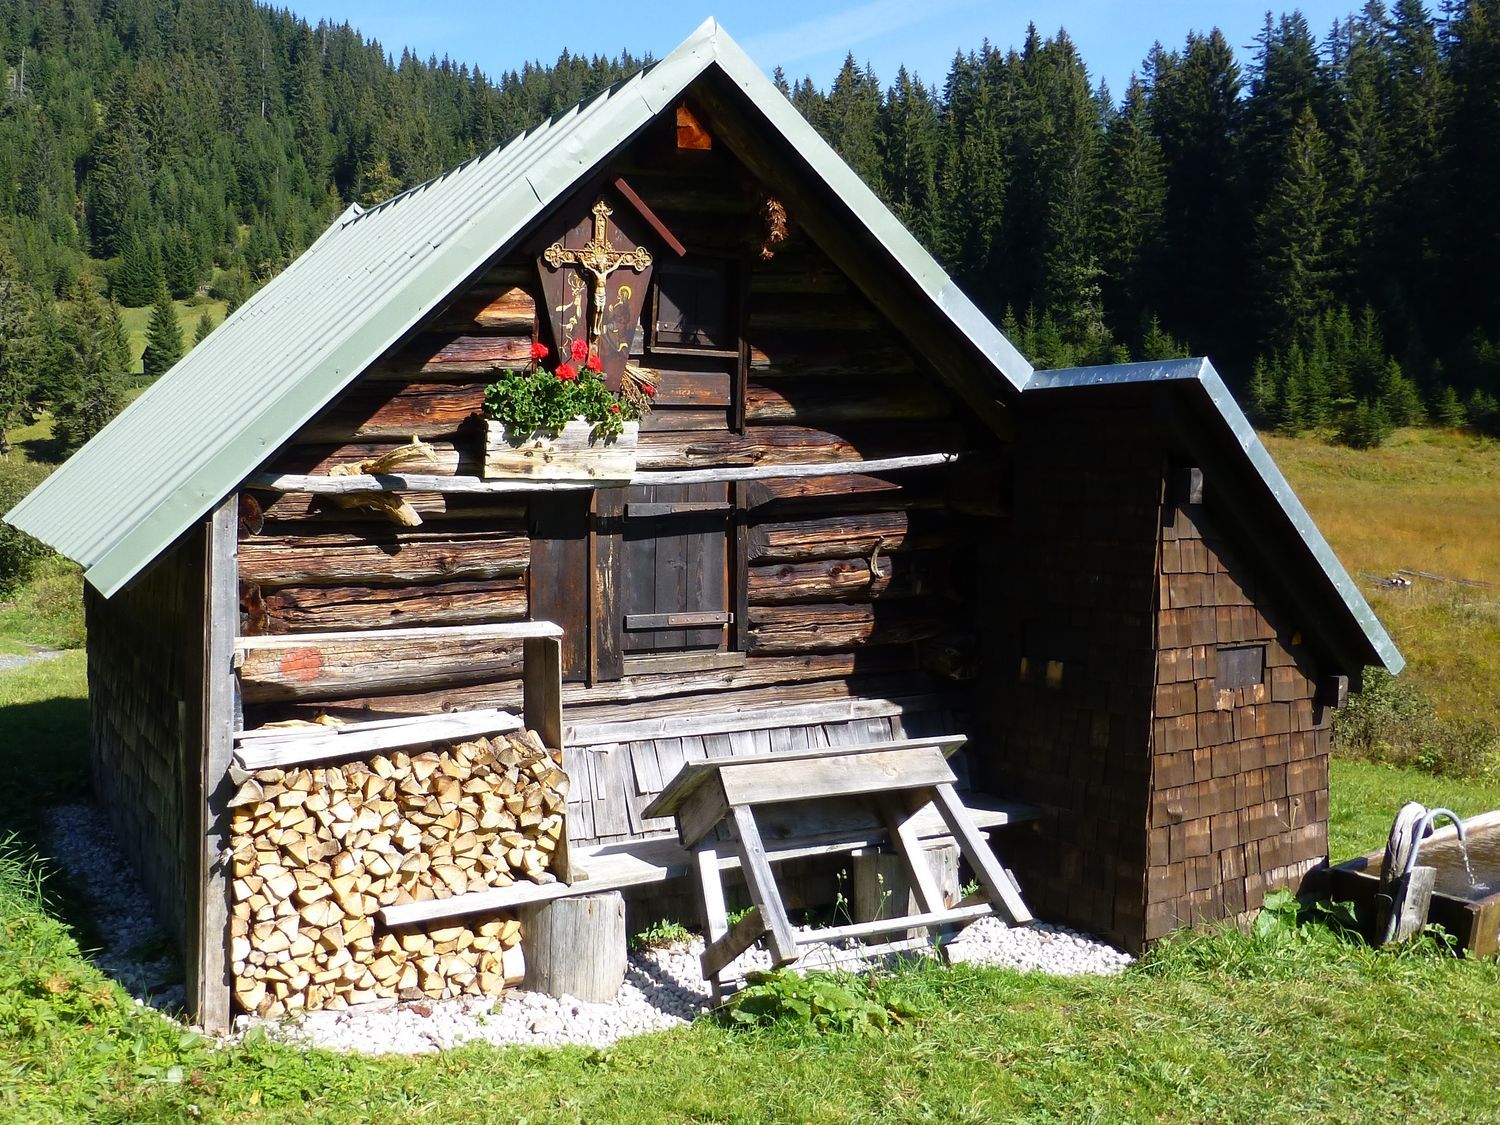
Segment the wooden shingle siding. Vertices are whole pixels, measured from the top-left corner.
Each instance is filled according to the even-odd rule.
[[[1232,917],[1259,908],[1267,891],[1281,887],[1297,888],[1306,873],[1327,860],[1329,711],[1315,703],[1316,669],[1290,622],[1282,621],[1215,532],[1208,512],[1199,505],[1169,505],[1163,510],[1152,747],[1152,790],[1149,814],[1146,939],[1156,939],[1181,926]],[[1265,646],[1263,682],[1236,688],[1221,688],[1217,663],[1221,646]]]
[[[196,856],[196,790],[188,787],[201,765],[200,692],[203,590],[202,534],[194,531],[127,587],[107,601],[85,584],[90,725],[90,761],[94,790],[124,851],[141,878],[164,926],[182,948],[186,938],[185,902],[196,901],[188,885],[198,871],[186,865]]]

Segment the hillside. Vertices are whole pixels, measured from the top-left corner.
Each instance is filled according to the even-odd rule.
[[[1266,436],[1265,443],[1387,627],[1409,663],[1402,679],[1421,689],[1444,719],[1463,725],[1482,723],[1500,727],[1500,506],[1500,442],[1437,430],[1402,430],[1381,449],[1356,451],[1311,440]],[[1376,582],[1401,570],[1424,572],[1441,578],[1410,575],[1410,588],[1383,588]],[[1500,767],[1491,750],[1490,769]]]

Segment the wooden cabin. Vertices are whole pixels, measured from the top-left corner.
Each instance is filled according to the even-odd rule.
[[[575,858],[672,841],[673,822],[642,813],[685,763],[705,758],[937,735],[967,735],[957,772],[1033,911],[1137,949],[1179,927],[1237,916],[1326,863],[1330,716],[1369,664],[1399,671],[1401,658],[1205,359],[1036,373],[712,20],[666,58],[582,105],[382,205],[348,212],[6,518],[86,566],[94,777],[100,798],[185,952],[195,1010],[211,1026],[230,1019],[231,803],[247,776],[242,752],[286,720],[422,721],[502,708],[554,726],[568,780],[565,844]],[[603,201],[610,245],[650,250],[619,341],[656,388],[629,483],[598,488],[484,480],[483,388],[502,370],[562,341],[544,249],[580,231]],[[380,477],[338,475],[417,436],[436,451],[433,463]],[[404,496],[421,525],[399,526],[380,505],[344,507],[351,489]],[[639,910],[672,910],[681,886],[653,879],[632,888]],[[559,627],[557,653],[523,654],[530,621]],[[422,915],[434,926],[468,889]]]

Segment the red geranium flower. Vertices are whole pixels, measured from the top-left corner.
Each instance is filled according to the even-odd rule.
[[[571,360],[580,361],[585,359],[589,353],[589,348],[586,342],[580,339],[576,339],[571,342],[570,349]]]
[[[544,358],[549,354],[549,350],[547,346],[540,342],[535,342],[531,345],[530,354],[530,358],[534,361],[540,360]]]
[[[577,378],[578,372],[575,366],[571,363],[564,362],[556,370],[556,378],[561,381],[569,381]]]
[[[654,386],[650,384],[642,384],[642,389],[648,397],[654,397],[655,391]]]
[[[622,408],[617,404],[611,404],[610,409],[611,413],[619,414]]]
[[[600,358],[597,354],[589,354],[586,361],[586,365],[589,370],[594,372],[598,372],[602,371],[602,362]]]

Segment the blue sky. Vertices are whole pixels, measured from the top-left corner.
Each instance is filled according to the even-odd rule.
[[[976,49],[986,38],[1002,48],[1020,44],[1029,21],[1047,35],[1064,26],[1078,45],[1095,81],[1103,76],[1117,96],[1154,41],[1178,47],[1189,30],[1220,26],[1245,63],[1268,6],[1263,0],[1149,0],[1143,3],[1079,0],[1021,3],[1014,0],[836,0],[823,4],[780,0],[710,6],[702,0],[653,3],[467,3],[456,0],[359,0],[291,0],[290,7],[309,21],[348,22],[398,56],[402,47],[476,64],[493,75],[531,60],[553,61],[563,48],[586,54],[665,54],[711,13],[768,73],[779,64],[793,80],[807,74],[825,89],[848,51],[873,66],[883,84],[889,85],[901,63],[940,87],[956,49]],[[1362,4],[1362,0],[1307,0],[1299,6],[1320,39],[1336,19]]]

